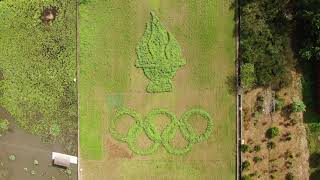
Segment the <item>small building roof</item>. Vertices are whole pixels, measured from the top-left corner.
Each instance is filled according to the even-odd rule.
[[[64,154],[60,153],[52,152],[52,156],[53,164],[56,165],[65,167],[69,167],[71,163],[73,164],[77,164],[77,157]]]
[[[54,165],[56,165],[66,167],[70,167],[70,158],[66,156],[64,156],[58,155],[57,157],[56,155],[53,161]]]

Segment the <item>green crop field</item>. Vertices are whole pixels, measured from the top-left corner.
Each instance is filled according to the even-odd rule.
[[[33,134],[41,137],[43,141],[49,142],[53,142],[57,141],[65,145],[65,151],[71,154],[77,154],[77,101],[76,84],[75,80],[76,76],[76,0],[67,1],[51,0],[6,0],[0,2],[0,107],[4,108],[13,116],[16,121],[11,123],[16,123],[22,128]]]
[[[234,179],[235,175],[236,141],[236,112],[235,95],[233,91],[235,68],[235,42],[234,33],[235,29],[233,1],[223,0],[87,0],[80,3],[80,77],[79,81],[80,103],[80,158],[81,178],[87,180],[103,179],[105,177],[115,179]]]

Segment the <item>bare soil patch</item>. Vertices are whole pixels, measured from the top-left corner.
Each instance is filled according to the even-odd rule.
[[[305,180],[309,178],[309,170],[308,157],[309,159],[308,146],[306,136],[306,131],[303,122],[302,113],[296,113],[295,116],[296,122],[292,123],[292,114],[287,107],[292,103],[293,99],[302,99],[301,92],[300,75],[292,71],[293,83],[290,87],[275,92],[270,89],[264,89],[260,88],[247,92],[244,97],[244,133],[243,135],[245,144],[249,145],[249,152],[243,153],[243,159],[249,161],[251,165],[248,170],[244,170],[244,174],[252,175],[254,179],[285,179],[286,173],[292,173],[296,179]],[[280,135],[270,140],[265,137],[265,132],[271,127],[279,127]],[[283,99],[285,105],[282,110],[273,112],[273,101],[275,97]],[[264,99],[261,112],[258,112],[257,104],[259,97]],[[272,141],[276,144],[275,148],[271,149],[267,148],[267,143]],[[261,162],[254,163],[254,157],[258,157],[263,158]],[[260,146],[261,150],[257,152],[254,149],[255,146]]]

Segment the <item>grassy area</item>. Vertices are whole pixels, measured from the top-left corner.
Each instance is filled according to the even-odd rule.
[[[113,179],[153,179],[171,177],[179,179],[234,179],[235,173],[235,96],[228,91],[230,89],[228,81],[234,74],[235,65],[234,60],[235,55],[233,10],[231,8],[232,1],[213,0],[209,1],[181,0],[167,1],[146,0],[142,1],[111,1],[93,0],[80,5],[80,145],[81,163],[83,170],[83,178],[88,180],[106,177]],[[165,148],[161,145],[158,150],[147,156],[137,155],[131,151],[126,143],[122,143],[114,139],[110,133],[110,122],[114,115],[117,108],[122,106],[127,107],[144,116],[154,109],[160,108],[167,109],[180,119],[185,112],[193,108],[201,108],[213,117],[213,131],[208,140],[194,144],[188,153],[181,155],[173,155],[166,152]],[[173,87],[172,92],[158,93],[147,93],[146,88],[149,82],[141,69],[135,67],[137,59],[136,48],[145,31],[146,23],[150,21],[150,11],[155,12],[164,28],[172,34],[180,45],[186,64],[176,71],[176,76],[172,79]],[[133,119],[127,118],[119,122],[119,129],[125,132],[130,128]],[[189,122],[201,133],[201,127],[206,127],[201,118],[195,117]],[[184,146],[180,131],[172,138],[175,146]],[[136,139],[141,146],[150,145],[148,138],[143,134]],[[165,126],[166,119],[160,118],[155,121],[156,126]]]
[[[20,126],[30,132],[41,137],[46,141],[58,140],[66,145],[66,149],[69,153],[76,154],[77,150],[76,140],[77,136],[77,109],[76,82],[73,81],[76,76],[76,1],[42,0],[44,1],[32,0],[4,0],[0,2],[0,68],[2,71],[4,79],[0,81],[2,93],[0,99],[0,105],[6,108],[14,117]]]

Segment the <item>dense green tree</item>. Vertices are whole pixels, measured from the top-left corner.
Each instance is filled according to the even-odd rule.
[[[254,64],[255,73],[257,81],[257,85],[270,85],[285,86],[290,82],[289,65],[286,55],[286,51],[289,47],[289,34],[287,28],[289,20],[286,17],[286,11],[287,3],[280,0],[274,0],[271,2],[267,0],[260,0],[258,1],[243,1],[241,4],[241,28],[240,37],[241,35],[240,45],[241,59],[246,63],[250,63]]]
[[[297,22],[297,35],[299,46],[299,54],[303,60],[309,61],[310,60],[315,60],[320,61],[320,1],[318,0],[301,0],[297,2],[297,18],[296,16]]]

